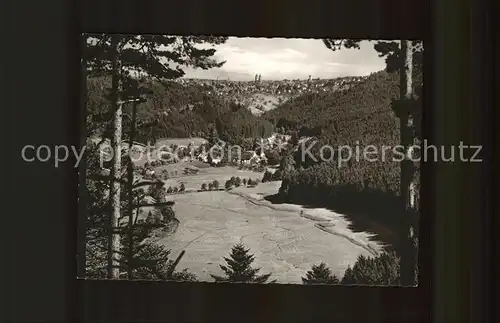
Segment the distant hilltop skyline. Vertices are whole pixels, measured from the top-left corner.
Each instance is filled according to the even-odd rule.
[[[234,80],[229,78],[218,78],[212,79],[214,78],[196,77],[182,77],[177,80],[183,80],[187,81],[191,80],[200,81],[208,81],[206,82],[215,81],[220,81],[243,82],[249,82],[253,83],[256,81],[253,79],[238,79]],[[302,78],[297,78],[293,79],[289,78],[277,79],[265,79],[263,76],[261,80],[262,83],[269,82],[292,81],[308,81],[310,77]],[[361,78],[369,75],[357,76],[359,75],[351,76],[341,76],[324,78],[311,76],[311,81],[326,81],[341,78],[354,78],[358,77]],[[379,71],[374,71],[377,72]]]
[[[362,41],[360,50],[352,49],[343,49],[335,52],[328,49],[320,39],[256,38],[246,38],[230,37],[226,43],[215,46],[216,52],[215,57],[219,60],[227,62],[220,68],[205,70],[189,68],[185,69],[184,79],[228,80],[233,81],[254,81],[256,73],[262,76],[261,81],[298,80],[307,80],[310,74],[312,79],[331,79],[350,76],[366,76],[385,68],[385,59],[378,56],[371,41]]]

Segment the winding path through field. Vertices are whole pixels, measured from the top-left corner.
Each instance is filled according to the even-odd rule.
[[[172,198],[176,203],[174,207],[181,224],[175,234],[158,241],[172,251],[172,256],[176,257],[183,249],[186,253],[178,268],[186,268],[197,275],[202,281],[212,281],[210,274],[222,274],[218,265],[224,263],[223,257],[227,256],[235,243],[243,243],[255,256],[254,266],[260,267],[262,273],[272,273],[272,279],[277,279],[277,283],[301,283],[301,278],[310,267],[323,261],[328,264],[334,273],[341,277],[348,265],[352,265],[359,255],[373,256],[380,248],[378,244],[370,242],[368,233],[354,233],[347,229],[348,222],[342,216],[329,211],[318,209],[307,209],[301,217],[299,205],[273,205],[259,197],[279,187],[277,183],[266,183],[253,188],[240,188],[230,192],[221,191],[196,193],[177,195]]]

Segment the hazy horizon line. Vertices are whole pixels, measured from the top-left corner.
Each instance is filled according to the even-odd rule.
[[[222,81],[243,82],[255,82],[254,79],[243,80],[241,79],[232,79],[228,77],[211,78],[201,77],[196,77],[191,76],[187,77],[181,77],[177,79],[190,80],[197,80],[218,81]],[[318,77],[311,77],[311,80],[329,80],[342,78],[357,77],[366,77],[372,74],[377,73],[383,71],[383,68],[382,70],[363,75],[352,75],[338,76],[326,78]],[[289,78],[263,79],[259,82],[274,81],[282,81],[289,80],[287,81],[304,80],[306,81],[310,78]]]

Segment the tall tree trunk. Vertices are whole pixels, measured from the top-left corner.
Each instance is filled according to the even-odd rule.
[[[140,212],[140,207],[138,207],[137,206],[136,211],[134,222],[134,225],[136,225],[138,221],[138,219]],[[138,206],[140,202],[140,198],[138,195],[137,197],[137,204]]]
[[[414,240],[413,234],[414,232],[413,223],[415,195],[414,170],[414,166],[412,161],[406,159],[401,162],[401,171],[400,192],[404,208],[404,213],[402,218],[404,234],[402,238],[401,267],[401,284],[407,286],[415,284],[416,254],[416,250],[413,244]],[[413,54],[411,41],[401,40],[401,61],[404,63],[400,71],[400,98],[403,102],[404,111],[400,115],[401,144],[405,147],[405,151],[408,155],[410,146],[414,144],[414,128],[411,107],[413,107],[412,100],[414,100],[412,73],[413,75]]]
[[[171,280],[174,272],[180,261],[185,254],[185,250],[182,250],[181,252],[168,270],[167,272],[166,279]]]
[[[128,162],[127,173],[128,179],[127,183],[128,195],[128,206],[129,204],[128,213],[128,265],[127,267],[128,279],[133,279],[133,270],[131,265],[133,258],[133,218],[133,183],[134,175],[133,170],[132,153],[133,143],[135,139],[136,125],[136,118],[137,102],[134,102],[133,106],[132,115],[130,137],[129,135]]]
[[[78,231],[77,254],[77,277],[84,279],[86,270],[86,237],[87,231],[86,227],[87,211],[87,194],[86,175],[87,167],[85,157],[80,162],[78,176],[79,174],[79,195],[78,200],[79,204],[78,221]],[[87,117],[87,57],[85,51],[87,44],[88,35],[84,34],[81,37],[81,50],[85,53],[82,55],[81,68],[81,88],[82,90],[80,112],[81,112],[80,119],[80,142],[82,148],[86,145],[87,129],[86,119]]]
[[[113,127],[113,133],[111,145],[113,152],[113,164],[111,168],[110,204],[111,204],[110,221],[110,236],[108,250],[108,279],[119,279],[120,271],[120,230],[119,226],[121,193],[121,154],[122,120],[122,103],[120,102],[121,84],[121,67],[118,48],[119,42],[119,36],[113,36],[111,46],[113,51],[112,72],[112,93]]]

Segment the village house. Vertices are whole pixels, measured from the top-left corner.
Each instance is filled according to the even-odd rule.
[[[267,162],[267,158],[264,153],[265,152],[260,152],[262,153],[258,154],[254,151],[244,151],[241,155],[241,164],[249,166],[258,165],[262,164],[262,162]]]
[[[241,160],[240,162],[245,165],[250,165],[252,158],[254,158],[256,155],[255,151],[243,151],[241,155]]]
[[[207,152],[201,152],[197,157],[198,160],[203,162],[205,163],[209,163],[209,153]],[[221,157],[215,157],[211,159],[211,164],[216,165],[220,164],[220,163],[222,159]]]

